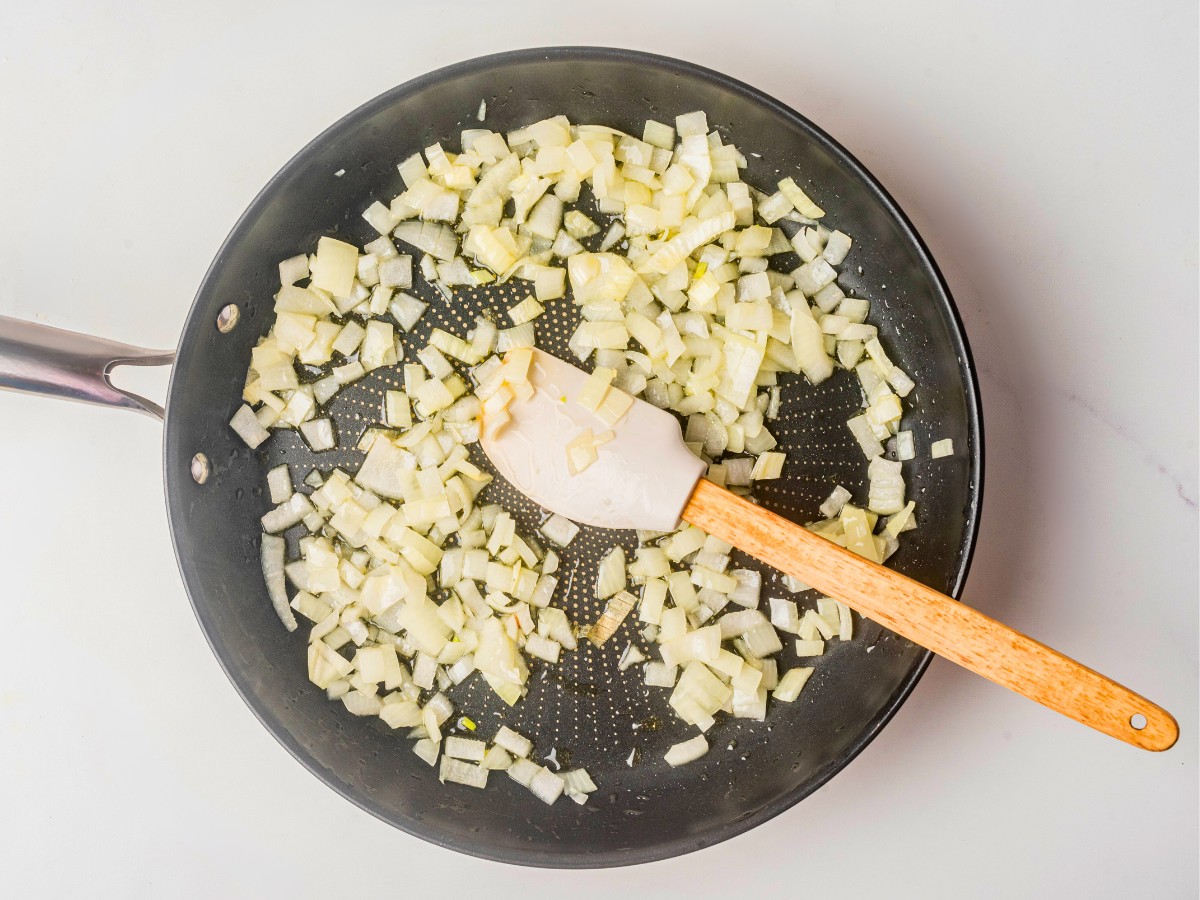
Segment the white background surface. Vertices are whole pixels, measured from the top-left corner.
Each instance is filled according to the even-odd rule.
[[[49,3],[10,5],[0,40],[0,311],[154,347],[171,347],[211,255],[253,195],[292,153],[335,119],[388,87],[443,64],[500,49],[561,43],[624,45],[692,59],[754,84],[810,116],[858,155],[909,212],[950,280],[981,370],[988,456],[983,529],[965,599],[1141,690],[1177,714],[1184,738],[1166,755],[1135,752],[938,661],[891,725],[850,767],[803,804],[755,831],[702,853],[629,871],[562,873],[519,870],[453,855],[391,829],[343,801],[292,761],[243,706],[211,657],[185,599],[169,543],[161,494],[159,425],[139,416],[0,395],[0,592],[7,639],[0,657],[0,847],[8,896],[330,897],[363,873],[374,894],[443,889],[491,897],[762,896],[776,888],[816,897],[1196,897],[1197,885],[1197,15],[1195,3],[703,3],[620,3],[460,2],[451,4]]]

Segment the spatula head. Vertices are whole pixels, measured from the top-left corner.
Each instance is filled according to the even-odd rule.
[[[573,521],[600,527],[668,531],[677,528],[680,516],[706,465],[685,447],[679,423],[671,414],[636,398],[627,414],[612,427],[577,401],[589,374],[542,351],[534,350],[528,378],[534,392],[526,399],[514,399],[507,409],[512,420],[493,436],[485,426],[481,446],[502,475],[534,502]],[[612,430],[614,438],[597,448],[598,460],[574,475],[570,470],[566,445],[588,428],[596,435]]]

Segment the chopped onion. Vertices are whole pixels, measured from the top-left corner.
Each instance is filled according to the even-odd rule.
[[[623,671],[637,664],[645,661],[646,657],[636,646],[631,643],[626,646],[618,662],[618,670]]]
[[[451,782],[481,789],[486,788],[488,770],[464,761],[442,754],[439,777],[442,782]]]
[[[515,759],[507,770],[508,776],[518,783],[525,787],[529,787],[536,776],[543,771],[541,767],[527,759],[521,758]]]
[[[440,746],[437,742],[427,739],[422,739],[415,742],[413,746],[413,752],[426,763],[431,766],[436,763],[439,755]],[[388,707],[384,707],[385,712]]]
[[[352,287],[357,267],[358,251],[353,245],[327,237],[322,237],[318,239],[317,253],[312,265],[312,285],[339,297],[348,295]]]
[[[835,230],[829,236],[821,256],[832,265],[839,265],[843,263],[852,245],[852,241],[850,237],[842,232]]]
[[[625,555],[622,547],[616,545],[601,561],[598,569],[595,596],[600,599],[608,599],[626,587]]]
[[[771,616],[770,620],[772,625],[778,629],[790,633],[797,633],[800,625],[800,618],[797,605],[794,601],[790,601],[779,598],[771,598],[770,603]]]
[[[288,603],[284,574],[284,565],[285,543],[283,539],[269,534],[263,534],[261,546],[261,564],[270,599],[275,610],[288,632],[296,630],[297,622]]]
[[[786,702],[794,702],[814,671],[813,667],[797,667],[790,670],[780,678],[778,684],[772,692],[774,699]]]
[[[336,445],[332,422],[329,418],[320,418],[301,423],[300,429],[311,449],[315,451],[321,451],[333,449]]]
[[[486,744],[481,740],[451,736],[445,738],[443,750],[444,756],[462,760],[477,762],[483,760],[486,752]]]
[[[868,471],[870,481],[868,507],[874,513],[888,515],[899,512],[904,506],[905,485],[901,472],[901,462],[891,461],[882,456],[878,456],[871,460]]]
[[[502,726],[495,736],[494,743],[515,756],[521,758],[528,757],[533,748],[533,742],[506,726]]]
[[[567,547],[579,532],[579,526],[564,517],[553,513],[540,527],[541,533],[548,539],[560,547]]]
[[[628,614],[637,605],[637,598],[622,589],[610,597],[601,616],[593,626],[589,629],[587,637],[596,647],[600,646],[612,636]],[[622,567],[622,581],[624,576],[624,571]]]
[[[931,445],[931,458],[935,459],[953,455],[954,451],[952,439],[947,438],[933,442]]]
[[[506,770],[510,768],[514,761],[512,757],[502,748],[498,746],[493,746],[487,750],[480,764],[481,768],[492,770]]]
[[[825,644],[823,640],[816,639],[812,640],[795,640],[795,652],[798,657],[810,657],[823,655]]]
[[[261,521],[264,531],[272,534],[284,531],[300,522],[313,510],[313,505],[305,494],[295,493],[287,500],[263,516]]]
[[[779,190],[800,215],[810,219],[818,219],[824,215],[824,211],[811,200],[799,187],[792,178],[786,178],[778,183]]]
[[[681,766],[700,758],[708,752],[709,744],[702,734],[691,739],[671,746],[666,753],[664,757],[667,763],[673,767]]]
[[[870,460],[883,454],[883,447],[879,440],[872,431],[866,416],[860,415],[847,420],[847,425],[858,442],[865,456]]]
[[[268,487],[270,498],[273,503],[280,504],[290,499],[293,494],[293,487],[289,468],[286,463],[269,470],[267,474]]]
[[[545,767],[540,767],[538,772],[531,779],[528,786],[531,792],[546,804],[551,805],[561,796],[566,786],[562,778]]]
[[[255,449],[269,437],[269,432],[259,422],[250,406],[244,404],[236,412],[230,422],[231,427],[251,449]]]
[[[674,688],[678,675],[678,670],[677,666],[651,660],[644,665],[644,683],[649,686]]]
[[[912,517],[915,506],[915,502],[909,501],[903,509],[894,515],[890,516],[885,527],[886,532],[893,537],[897,537],[901,532],[909,529],[912,525]]]
[[[566,792],[570,795],[586,795],[595,792],[597,788],[589,773],[584,769],[578,769],[559,773],[564,783]]]

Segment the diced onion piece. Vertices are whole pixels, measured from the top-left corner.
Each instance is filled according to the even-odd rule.
[[[587,638],[595,646],[600,646],[612,636],[628,614],[637,605],[637,598],[621,589],[609,599],[601,616],[588,632]]]
[[[626,573],[624,549],[620,546],[615,546],[601,561],[598,568],[595,596],[600,599],[606,599],[613,596],[626,587]]]
[[[904,506],[905,484],[901,473],[902,463],[898,461],[891,461],[882,456],[877,456],[869,463],[868,474],[870,481],[868,507],[872,512],[883,515],[898,513]]]
[[[579,404],[592,411],[596,411],[608,392],[609,386],[617,374],[614,369],[598,366],[591,372],[580,391],[576,400]]]
[[[279,263],[280,286],[290,286],[301,280],[309,277],[309,257],[305,254],[300,254]]]
[[[772,693],[774,699],[786,702],[794,702],[815,670],[811,667],[797,667],[790,670],[782,676]]]
[[[558,662],[561,646],[556,642],[534,633],[527,636],[524,647],[525,653],[551,663]]]
[[[810,657],[819,656],[824,654],[825,642],[819,639],[811,640],[795,640],[795,652],[798,657]]]
[[[535,297],[528,297],[508,310],[508,314],[515,327],[531,321],[541,315],[544,311],[544,307]]]
[[[394,229],[399,222],[399,218],[391,211],[389,207],[375,200],[362,214],[364,219],[381,235],[387,235]]]
[[[681,766],[691,762],[705,755],[709,749],[709,744],[703,735],[698,735],[692,739],[670,746],[664,757],[667,763],[673,767]]]
[[[839,484],[819,508],[822,515],[828,518],[835,517],[839,515],[843,507],[852,497],[851,492]]]
[[[251,449],[255,449],[270,436],[268,431],[259,422],[252,409],[248,405],[244,405],[239,408],[230,421],[230,426]]]
[[[674,688],[678,675],[678,667],[660,662],[652,661],[646,663],[644,667],[644,682],[646,686]]]
[[[847,420],[847,425],[858,442],[868,460],[883,455],[884,449],[878,438],[874,434],[865,415],[860,415]]]
[[[441,761],[439,773],[439,780],[443,782],[447,781],[481,789],[486,788],[488,770],[481,767],[443,754]]]
[[[290,499],[294,492],[289,467],[286,463],[270,469],[267,474],[267,479],[270,498],[273,503],[280,504]]]
[[[288,603],[284,573],[284,565],[285,543],[283,538],[264,533],[260,550],[261,564],[270,600],[281,621],[289,632],[296,630],[297,622]]]
[[[843,508],[840,514],[840,518],[846,538],[846,548],[857,554],[877,563],[881,561],[873,539],[872,528],[865,511],[847,503]]]
[[[906,527],[910,522],[916,503],[910,500],[901,511],[889,517],[888,521],[885,527],[886,532],[896,538],[903,531],[908,529]]]
[[[781,476],[783,465],[786,458],[784,453],[767,452],[758,456],[751,473],[751,479],[756,481],[777,479]]]
[[[454,230],[448,226],[426,221],[406,221],[399,224],[393,233],[396,238],[440,260],[449,261],[455,257],[458,249],[458,241]]]
[[[581,795],[585,796],[596,791],[598,787],[585,769],[577,769],[560,773],[560,778],[564,781],[566,793],[574,797]]]
[[[799,367],[813,384],[821,383],[832,374],[833,364],[825,349],[823,337],[820,327],[813,315],[807,301],[800,292],[793,292],[787,296],[791,306],[791,347]]]
[[[542,771],[542,767],[535,763],[523,758],[518,758],[513,761],[507,772],[510,778],[525,787],[529,787],[535,777]]]
[[[829,236],[822,254],[823,258],[832,265],[839,265],[843,263],[852,245],[852,241],[850,237],[842,232],[835,230]]]
[[[754,609],[758,607],[760,600],[762,577],[758,570],[735,569],[728,572],[736,582],[736,587],[728,593],[730,601],[747,608]]]
[[[440,744],[427,738],[423,738],[415,742],[413,746],[413,752],[421,759],[432,767],[437,761],[440,750]],[[385,713],[387,709],[385,705],[384,709]]]
[[[389,307],[389,311],[403,330],[407,331],[411,330],[427,308],[428,304],[408,294],[401,292],[394,295]]]
[[[679,115],[676,118],[676,130],[681,138],[696,135],[706,135],[708,131],[707,117],[705,111],[696,111],[685,114]],[[665,128],[667,126],[659,126]]]
[[[634,398],[614,387],[607,390],[595,411],[597,416],[610,427],[617,425],[629,411],[634,402]]]
[[[576,476],[598,460],[595,438],[590,428],[582,431],[565,445],[569,473]]]
[[[328,237],[321,237],[318,241],[316,258],[312,264],[312,285],[339,297],[349,296],[353,285],[357,268],[358,252],[356,246]]]
[[[935,459],[953,455],[954,451],[953,443],[952,439],[948,438],[932,442],[930,452],[931,458]]]
[[[664,664],[674,666],[694,660],[707,663],[715,660],[720,650],[721,638],[721,629],[714,625],[688,632],[662,644],[660,650]]]
[[[790,633],[798,633],[800,621],[797,605],[794,601],[785,600],[781,598],[770,598],[770,620],[772,625],[778,629]]]
[[[336,445],[336,440],[331,419],[327,418],[320,418],[301,423],[300,430],[311,449],[318,452],[333,449]]]
[[[531,779],[528,786],[531,792],[546,804],[551,805],[561,796],[565,788],[565,784],[562,778],[547,768],[541,767],[537,773]]]
[[[656,626],[660,621],[667,593],[667,583],[657,578],[648,578],[643,585],[642,596],[639,607],[639,620]]]
[[[537,342],[534,322],[527,322],[521,325],[501,330],[499,334],[497,349],[502,352],[517,348],[533,348]]]
[[[483,741],[471,738],[466,738],[454,736],[447,736],[444,742],[443,752],[446,757],[477,762],[483,760],[486,752],[486,745]]]
[[[521,758],[528,757],[533,749],[533,743],[527,738],[506,726],[502,726],[496,735],[493,742],[515,756]]]
[[[302,521],[307,515],[313,511],[313,506],[308,496],[300,493],[294,493],[290,498],[263,516],[261,520],[264,531],[272,534],[284,531]]]
[[[769,224],[773,223],[784,217],[794,207],[792,203],[781,190],[760,201],[757,212],[760,218]]]
[[[567,547],[579,532],[579,526],[564,517],[553,513],[540,528],[541,533],[548,539],[560,547]]]
[[[724,593],[730,593],[738,589],[739,581],[731,574],[720,573],[701,565],[693,565],[690,574],[691,582],[700,588],[704,588]]]
[[[791,177],[781,180],[778,184],[779,190],[788,200],[800,215],[810,219],[818,219],[824,216],[824,211],[811,200],[799,187]]]
[[[664,274],[669,271],[698,248],[708,243],[720,234],[733,228],[737,218],[731,210],[702,221],[694,221],[657,251],[647,264],[650,271]]]
[[[851,640],[853,636],[853,619],[851,611],[849,607],[837,600],[838,620],[838,636],[840,640]]]
[[[747,651],[752,657],[761,659],[772,655],[782,649],[782,644],[776,630],[768,623],[760,623],[747,631],[742,637]]]
[[[488,749],[480,765],[483,768],[491,770],[506,770],[510,768],[513,763],[513,758],[502,748],[497,745]]]
[[[411,408],[409,397],[406,392],[389,390],[385,395],[385,422],[393,428],[408,429],[412,427],[413,423]]]

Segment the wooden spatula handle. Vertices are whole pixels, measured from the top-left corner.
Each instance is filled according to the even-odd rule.
[[[955,600],[888,568],[870,562],[702,478],[683,512],[682,519],[842,602],[885,627],[978,674],[1084,724],[1142,749],[1161,751],[1170,748],[1178,738],[1178,725],[1169,713],[1130,690],[1050,648]],[[1143,728],[1132,723],[1137,716],[1144,717]]]

